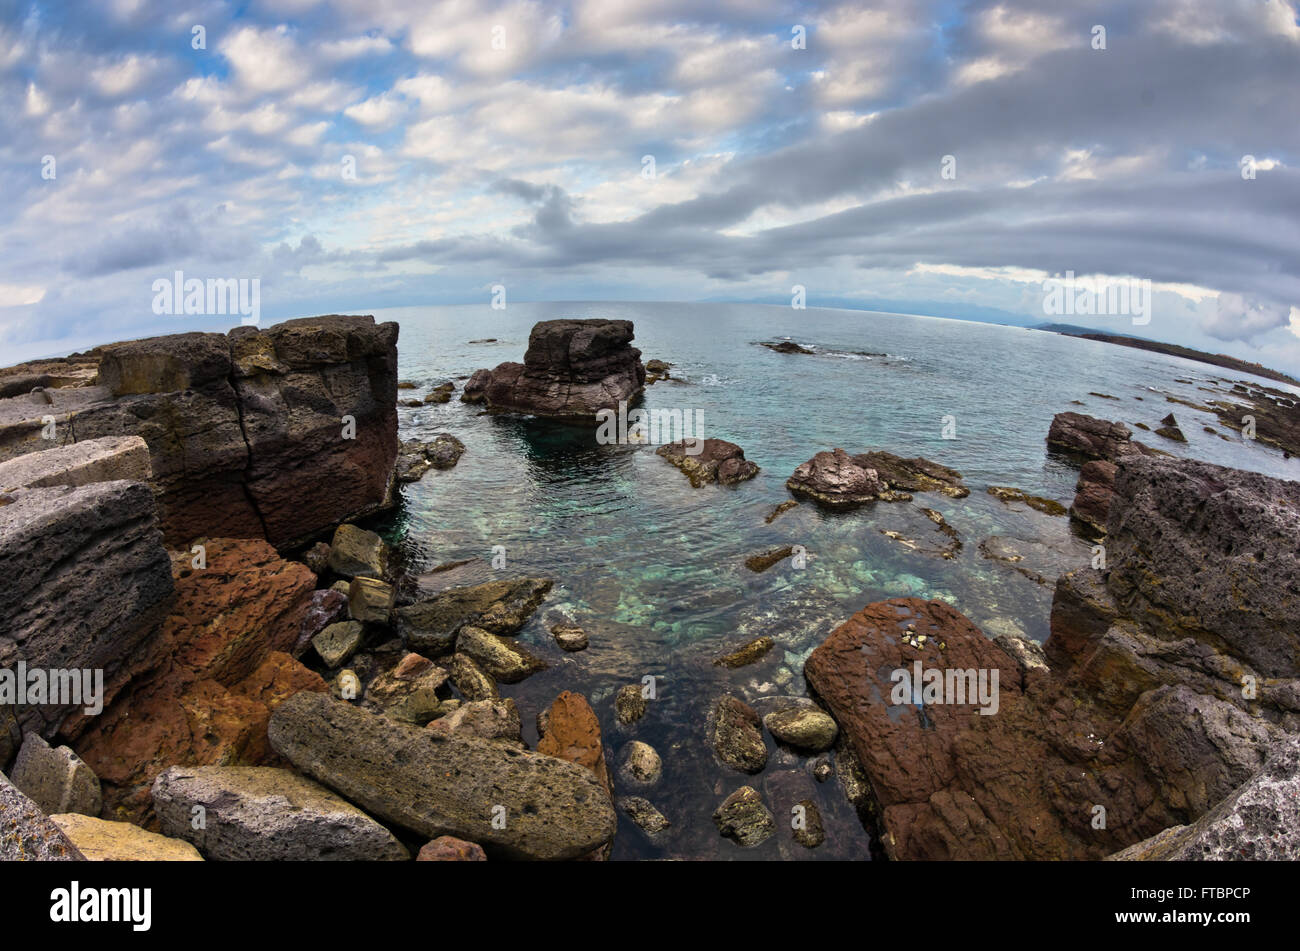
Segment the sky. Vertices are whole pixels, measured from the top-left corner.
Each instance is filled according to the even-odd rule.
[[[746,1],[584,0],[569,3],[408,0],[101,0],[97,3],[0,1],[0,353],[5,363],[153,333],[226,327],[228,318],[160,313],[159,280],[257,281],[262,323],[318,313],[489,301],[724,300],[790,304],[799,286],[808,306],[854,307],[1035,325],[1055,321],[1166,340],[1300,372],[1300,23],[1293,0],[1212,0],[786,3]],[[1090,317],[1049,313],[1045,281],[1073,274],[1106,282],[1152,282],[1148,313]]]

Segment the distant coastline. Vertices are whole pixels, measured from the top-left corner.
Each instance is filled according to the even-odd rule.
[[[1044,324],[1034,328],[1069,336],[1105,342],[1188,359],[1226,369],[1249,373],[1256,376],[1300,387],[1300,381],[1279,371],[1267,368],[1259,364],[1222,354],[1212,354],[1179,345],[1124,335],[1101,333],[1070,325],[1056,324]]]

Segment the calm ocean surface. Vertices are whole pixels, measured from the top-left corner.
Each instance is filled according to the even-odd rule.
[[[1047,454],[1044,439],[1054,413],[1071,410],[1153,427],[1172,410],[1190,443],[1181,446],[1135,428],[1135,438],[1173,453],[1300,480],[1300,462],[1263,447],[1202,432],[1217,419],[1164,398],[1167,393],[1200,403],[1215,397],[1197,387],[1243,375],[1206,365],[1051,333],[944,319],[755,305],[578,303],[393,309],[374,316],[400,322],[399,376],[421,386],[401,394],[421,396],[432,383],[522,357],[534,322],[559,317],[603,317],[633,320],[642,358],[667,360],[682,383],[663,381],[647,389],[644,407],[702,411],[706,436],[736,441],[763,471],[741,486],[694,488],[648,446],[598,446],[591,430],[482,414],[479,406],[453,402],[398,410],[402,439],[452,432],[468,447],[458,466],[405,487],[403,506],[381,525],[415,571],[505,548],[509,573],[551,576],[556,590],[520,637],[553,666],[502,693],[517,698],[530,744],[537,739],[533,719],[564,688],[586,693],[601,719],[612,770],[627,739],[648,741],[664,758],[665,779],[646,795],[675,825],[656,846],[622,815],[613,858],[868,858],[870,843],[834,779],[820,786],[809,777],[809,760],[774,747],[765,773],[749,778],[714,763],[704,719],[716,697],[729,690],[765,712],[763,698],[805,694],[802,660],[838,623],[870,601],[906,595],[946,599],[989,633],[1018,630],[1039,641],[1047,636],[1052,588],[981,552],[981,542],[994,536],[1024,555],[1021,565],[1048,577],[1088,562],[1089,545],[1069,534],[1067,520],[999,502],[984,487],[1005,484],[1070,504],[1078,470]],[[767,525],[763,519],[788,496],[783,483],[799,462],[832,447],[920,455],[962,471],[972,495],[960,501],[925,492],[912,503],[883,503],[847,514],[824,514],[807,502]],[[756,786],[777,817],[779,832],[757,849],[743,851],[717,836],[710,815],[725,796],[746,783]],[[616,688],[655,675],[659,697],[633,732],[615,725],[612,704]],[[790,842],[789,807],[806,794],[819,802],[828,834],[826,844],[812,852]],[[881,533],[895,531],[935,551],[946,542],[919,507],[936,508],[959,533],[964,546],[952,561],[907,547]],[[542,622],[558,606],[591,635],[588,650],[566,655],[556,647]],[[765,633],[779,644],[761,663],[732,672],[712,666],[713,658]],[[787,560],[759,575],[744,568],[746,555],[789,543],[807,548],[808,566],[796,571]],[[818,350],[813,356],[777,354],[756,343],[788,337]],[[956,439],[942,439],[943,417],[955,417]]]

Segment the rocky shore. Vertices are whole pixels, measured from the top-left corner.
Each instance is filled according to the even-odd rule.
[[[1052,578],[1051,636],[1041,645],[1012,631],[982,628],[954,603],[904,595],[864,605],[800,658],[809,695],[754,696],[743,687],[745,672],[784,652],[772,637],[747,635],[702,661],[722,689],[698,699],[708,712],[669,748],[641,730],[659,715],[644,683],[626,683],[610,697],[605,732],[593,698],[565,688],[532,708],[516,700],[517,685],[577,669],[601,644],[599,621],[554,609],[562,579],[499,571],[471,558],[413,576],[370,520],[429,471],[452,469],[469,449],[453,432],[399,442],[397,374],[397,325],[334,315],[220,333],[151,338],[0,371],[0,598],[0,673],[97,672],[101,687],[14,695],[0,702],[0,860],[606,860],[621,822],[653,844],[671,836],[686,807],[706,816],[721,849],[756,849],[774,840],[785,858],[827,849],[835,824],[816,788],[829,779],[890,859],[1293,858],[1300,742],[1300,638],[1293,620],[1300,583],[1300,484],[1168,455],[1136,442],[1125,424],[1062,412],[1047,432],[1047,448],[1080,468],[1069,524],[1094,547],[1094,560]],[[816,452],[787,478],[787,498],[756,498],[770,523],[787,511],[830,510],[923,556],[951,560],[964,550],[950,508],[990,497],[1066,528],[1066,505],[1007,486],[979,486],[933,459],[836,448]],[[474,372],[446,412],[502,412],[574,422],[640,397],[647,380],[629,321],[554,320],[534,326],[524,360]],[[699,493],[758,493],[760,468],[736,443],[711,439],[658,448]],[[726,780],[684,805],[664,780],[684,755],[708,757]],[[961,696],[929,698],[918,683],[899,694],[898,671],[957,672]],[[780,544],[735,558],[754,579],[807,552]],[[872,524],[883,510],[912,512],[938,542]],[[1033,575],[1003,538],[983,538],[978,550]],[[411,408],[449,401],[455,384],[438,383]],[[545,647],[519,635],[544,620]]]

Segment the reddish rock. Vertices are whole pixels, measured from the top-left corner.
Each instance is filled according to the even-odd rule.
[[[300,657],[309,647],[313,638],[327,627],[336,622],[347,619],[349,601],[348,596],[337,590],[331,589],[319,589],[312,592],[310,602],[301,622],[298,635],[291,652],[296,657]]]
[[[325,691],[325,682],[289,656],[312,598],[315,577],[304,565],[280,559],[267,542],[250,539],[207,539],[206,569],[194,569],[187,554],[172,561],[177,598],[161,632],[164,649],[156,668],[133,681],[80,735],[73,747],[102,780],[107,814],[138,823],[151,819],[150,785],[157,774],[171,765],[269,765],[272,757],[265,736],[270,712],[281,701],[301,690]]]
[[[837,448],[831,451],[818,452],[814,457],[796,468],[786,485],[793,494],[809,498],[821,505],[834,509],[850,508],[884,498],[905,500],[911,496],[891,491],[880,478],[876,470],[862,466],[843,449]]]
[[[1080,524],[1086,534],[1096,537],[1104,536],[1114,490],[1116,463],[1104,460],[1091,460],[1081,468],[1074,500],[1069,512],[1072,521]]]
[[[1155,452],[1141,443],[1133,442],[1131,430],[1123,423],[1103,420],[1084,414],[1063,411],[1053,418],[1046,440],[1049,446],[1086,459],[1114,461],[1128,454]]]
[[[451,836],[443,835],[429,842],[420,848],[416,861],[487,861],[486,855],[480,845]]]
[[[546,728],[537,745],[537,752],[574,762],[592,771],[612,796],[613,788],[605,760],[599,721],[586,699],[580,694],[564,690],[554,701],[545,717]]]

